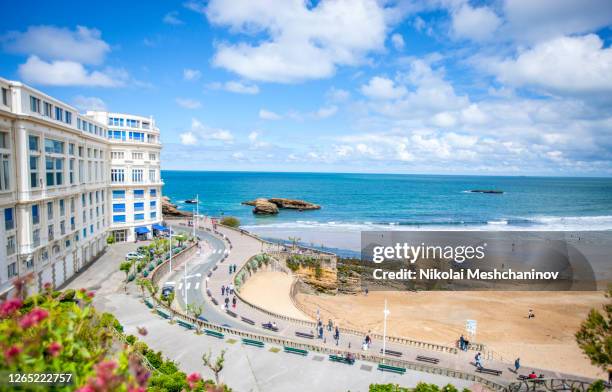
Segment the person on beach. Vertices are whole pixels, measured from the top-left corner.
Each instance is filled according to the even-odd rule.
[[[331,332],[333,328],[333,323],[331,319],[328,320],[328,326],[327,324],[328,330],[329,331]]]
[[[515,369],[515,373],[518,373],[518,371],[520,368],[520,358],[516,358],[515,362],[514,363]]]
[[[475,362],[476,366],[478,369],[482,369],[483,367],[481,360],[482,355],[480,354],[482,353],[478,352],[475,357]]]
[[[237,300],[235,296],[234,296],[232,300],[232,307],[235,309],[236,308]]]
[[[535,318],[535,316],[532,310],[533,309],[529,309],[528,314],[528,319]]]
[[[461,350],[466,351],[467,351],[467,346],[466,341],[463,335],[461,335],[459,340],[460,348]]]
[[[336,344],[338,347],[339,341],[339,329],[337,325],[335,328],[334,337],[335,341],[336,339]]]
[[[368,287],[365,287],[365,296],[367,296],[369,292],[369,291]]]

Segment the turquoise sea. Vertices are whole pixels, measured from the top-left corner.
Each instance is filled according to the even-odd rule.
[[[162,192],[183,209],[191,210],[194,206],[183,202],[200,194],[200,213],[212,216],[229,215],[238,217],[246,228],[260,226],[292,229],[301,228],[331,227],[349,231],[392,228],[433,229],[471,228],[494,230],[505,229],[546,230],[612,230],[612,178],[517,177],[365,174],[316,173],[161,171],[165,185]],[[320,210],[303,212],[283,210],[277,216],[253,216],[251,207],[239,204],[258,197],[281,197],[307,200],[322,205]],[[495,189],[504,191],[503,195],[470,193],[470,189]]]

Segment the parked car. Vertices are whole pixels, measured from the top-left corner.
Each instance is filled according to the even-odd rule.
[[[162,287],[161,293],[162,297],[166,298],[170,293],[174,292],[175,287],[175,283],[173,282],[166,282]]]
[[[144,258],[144,255],[141,254],[137,252],[129,252],[125,256],[127,260],[134,260],[132,259],[140,260]]]

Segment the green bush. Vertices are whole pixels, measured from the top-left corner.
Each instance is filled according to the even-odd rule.
[[[108,236],[106,240],[107,244],[110,244],[108,245],[115,243],[115,238],[112,234]]]
[[[125,337],[126,341],[129,345],[133,345],[136,341],[137,338],[133,335],[129,335]]]
[[[240,222],[238,218],[231,216],[226,216],[222,218],[220,223],[223,225],[235,228],[237,228],[240,226]]]

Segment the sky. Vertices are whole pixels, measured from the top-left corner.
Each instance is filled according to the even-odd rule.
[[[612,176],[612,0],[502,0],[492,1],[438,0],[426,1],[380,0],[301,1],[297,0],[209,0],[129,2],[109,0],[96,4],[92,1],[0,2],[3,18],[0,28],[0,76],[29,84],[84,111],[89,109],[153,115],[162,134],[162,169],[512,175]]]

